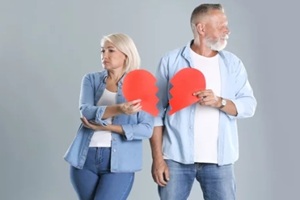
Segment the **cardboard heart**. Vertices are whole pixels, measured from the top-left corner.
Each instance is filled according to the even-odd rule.
[[[171,98],[169,102],[171,109],[169,112],[169,116],[176,112],[194,103],[195,103],[199,100],[195,95],[194,97],[193,93],[198,91],[203,90],[206,88],[206,83],[205,78],[202,72],[194,68],[188,67],[181,70],[175,74],[171,80],[172,87],[170,90]]]
[[[142,69],[137,69],[139,70],[134,70],[128,73],[125,77],[123,83],[122,89],[124,96],[127,101],[133,101],[131,100],[141,99],[142,110],[143,110],[154,116],[157,116],[159,112],[156,106],[157,102],[158,104],[158,99],[156,95],[158,89],[156,85],[156,79],[151,73],[146,70]]]

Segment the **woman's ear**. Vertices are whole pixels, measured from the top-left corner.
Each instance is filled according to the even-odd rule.
[[[129,59],[127,55],[125,55],[124,66],[125,71],[129,71],[128,70],[130,66],[128,66],[129,64]]]

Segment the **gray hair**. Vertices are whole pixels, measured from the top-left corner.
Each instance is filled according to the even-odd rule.
[[[101,45],[102,45],[107,41],[111,43],[119,50],[126,55],[126,64],[125,69],[127,72],[132,70],[137,69],[141,66],[140,65],[141,60],[137,49],[135,44],[131,38],[127,35],[122,33],[115,33],[113,34],[107,35],[103,37],[101,41]]]
[[[219,10],[224,12],[224,10],[221,4],[202,4],[198,6],[193,10],[193,11],[191,15],[190,21],[192,29],[194,30],[195,26],[198,22],[202,20],[202,18],[206,16],[211,10]]]

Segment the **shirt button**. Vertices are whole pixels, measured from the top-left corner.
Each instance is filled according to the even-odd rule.
[[[113,149],[113,152],[116,152],[116,149]]]

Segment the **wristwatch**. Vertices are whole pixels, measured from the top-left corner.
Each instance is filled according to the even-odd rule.
[[[226,100],[221,97],[220,96],[221,100],[221,106],[218,108],[221,109],[226,106],[227,102]]]

